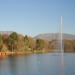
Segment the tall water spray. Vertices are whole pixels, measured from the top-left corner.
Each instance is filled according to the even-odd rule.
[[[64,43],[63,34],[63,20],[61,15],[61,20],[60,33],[60,53],[61,59],[60,57],[61,61],[61,75],[64,75],[64,45],[63,41]]]

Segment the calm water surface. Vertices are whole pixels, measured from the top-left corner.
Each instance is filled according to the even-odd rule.
[[[60,54],[56,55],[58,54],[53,54],[49,53],[47,54],[38,54],[23,56],[14,56],[6,57],[2,59],[0,59],[0,75],[61,75],[61,69],[62,71],[61,66],[62,68],[61,64],[61,62],[60,58],[61,60]],[[70,54],[66,53],[68,54],[64,54],[64,68],[63,66],[64,69],[63,74],[66,75],[75,75],[75,54],[70,53],[72,54]]]

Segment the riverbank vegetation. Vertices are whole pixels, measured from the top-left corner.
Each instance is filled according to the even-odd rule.
[[[26,35],[24,36],[15,32],[10,33],[12,34],[6,34],[8,33],[2,34],[0,34],[0,52],[13,52],[20,53],[18,52],[29,53],[35,53],[50,52],[54,52],[55,49],[58,49],[57,45],[57,41],[55,40],[48,41],[48,40],[39,39],[35,39],[31,37]],[[64,52],[75,52],[75,40],[64,40]]]

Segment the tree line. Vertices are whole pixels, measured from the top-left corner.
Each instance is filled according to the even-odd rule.
[[[35,39],[31,37],[26,35],[24,36],[15,32],[10,33],[12,34],[0,34],[0,52],[4,52],[8,51],[12,52],[16,51],[14,52],[21,51],[25,51],[23,52],[29,51],[33,52],[37,51],[36,52],[40,51],[43,52],[41,51],[50,52],[54,52],[55,49],[57,49],[57,41],[55,40],[48,41],[48,40],[39,39]],[[75,40],[64,40],[64,52],[75,52]]]

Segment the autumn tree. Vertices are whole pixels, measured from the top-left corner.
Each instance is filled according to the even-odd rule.
[[[45,45],[45,44],[44,40],[40,39],[37,39],[36,42],[36,49],[39,50],[43,50]]]
[[[0,33],[0,51],[1,51],[3,43],[2,35]]]
[[[18,37],[18,45],[17,43],[18,47],[18,51],[24,51],[25,49],[25,47],[24,36],[19,34]]]
[[[73,48],[73,44],[72,40],[64,40],[64,51],[67,52],[74,52]]]
[[[3,43],[7,45],[9,37],[10,36],[6,33],[2,35]]]
[[[73,49],[75,53],[75,40],[73,40]]]
[[[33,51],[35,49],[36,45],[36,40],[31,37],[28,37],[29,41],[29,49],[30,47]]]

